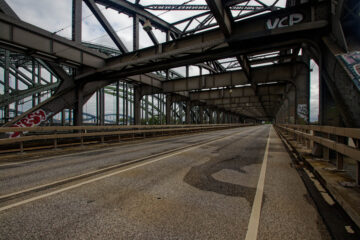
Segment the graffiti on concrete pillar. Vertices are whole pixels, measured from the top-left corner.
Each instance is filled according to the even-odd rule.
[[[348,71],[352,77],[355,84],[358,88],[360,91],[360,53],[359,51],[356,51],[346,54],[339,55],[338,58],[340,58],[345,65]]]
[[[28,114],[23,118],[11,126],[14,127],[32,127],[39,126],[42,122],[46,121],[48,115],[44,110],[40,109],[36,111]],[[19,132],[10,132],[10,137],[8,138],[14,138],[19,137],[21,133]]]
[[[308,105],[306,104],[298,104],[297,107],[297,115],[302,118],[303,118],[305,122],[308,122]]]

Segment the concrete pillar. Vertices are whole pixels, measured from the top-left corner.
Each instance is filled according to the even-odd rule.
[[[141,123],[141,101],[142,97],[141,90],[141,86],[134,86],[134,124],[136,125],[140,125]]]
[[[172,98],[171,94],[167,94],[166,97],[166,124],[170,124],[171,122],[171,112]]]
[[[220,112],[217,108],[216,113],[216,124],[220,124],[221,123]]]

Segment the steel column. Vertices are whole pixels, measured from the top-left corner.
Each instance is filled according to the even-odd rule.
[[[171,94],[167,94],[166,97],[166,124],[170,124],[171,122],[171,110],[172,102],[172,98]]]
[[[141,86],[134,86],[134,124],[136,125],[140,125],[141,123],[141,101],[142,97],[141,92]]]
[[[78,87],[76,92],[77,102],[75,103],[74,110],[74,121],[73,125],[76,126],[81,126],[83,123],[83,103],[84,105],[83,89],[81,85],[79,86]]]
[[[5,50],[5,58],[4,75],[4,96],[9,96],[10,90],[9,84],[10,76],[10,51]],[[6,105],[4,108],[4,118],[5,122],[8,122],[10,117],[10,112],[9,105]]]
[[[72,40],[78,43],[81,43],[82,29],[82,0],[73,0],[72,3]]]

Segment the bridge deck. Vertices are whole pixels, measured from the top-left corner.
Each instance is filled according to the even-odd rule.
[[[189,239],[246,239],[252,239],[251,234],[257,234],[257,239],[331,239],[329,234],[297,171],[292,167],[291,160],[282,143],[272,127],[265,125],[195,134],[191,137],[185,136],[171,137],[144,143],[39,159],[24,163],[0,165],[0,239]],[[131,160],[142,160],[128,165],[118,165]],[[94,172],[116,164],[117,166],[98,172]]]

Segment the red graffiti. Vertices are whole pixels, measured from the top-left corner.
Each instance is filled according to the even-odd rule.
[[[32,127],[40,125],[41,123],[47,119],[47,116],[44,110],[40,109],[32,113],[30,113],[25,117],[14,124],[12,127]],[[9,133],[11,138],[19,137],[21,133],[19,132],[11,132],[13,133]]]

